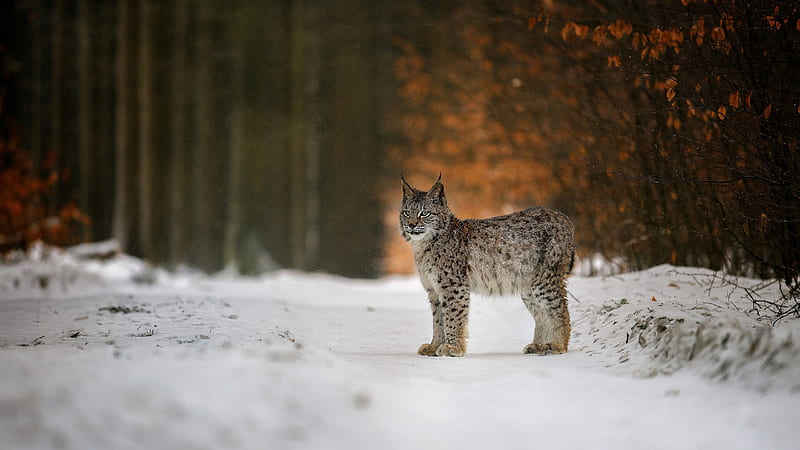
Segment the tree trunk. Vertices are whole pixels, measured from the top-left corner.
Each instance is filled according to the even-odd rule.
[[[45,79],[44,63],[45,41],[43,36],[46,31],[46,12],[42,4],[42,0],[33,0],[31,8],[35,15],[35,19],[31,35],[32,43],[32,61],[31,68],[32,74],[31,105],[31,121],[28,134],[33,164],[33,172],[36,177],[40,175],[40,166],[44,151],[43,143],[44,129],[44,113],[43,96]]]
[[[264,20],[261,24],[263,30],[258,36],[260,40],[256,45],[263,51],[261,71],[259,79],[251,81],[251,85],[260,95],[259,110],[263,111],[263,116],[253,124],[264,139],[253,143],[252,154],[258,154],[261,161],[263,170],[255,173],[256,177],[253,181],[264,194],[263,215],[255,221],[260,224],[262,231],[260,235],[278,263],[283,266],[292,266],[292,218],[294,213],[291,194],[292,182],[290,158],[291,141],[290,108],[291,86],[289,73],[291,46],[291,2],[279,2],[264,10]],[[262,46],[267,41],[270,45]]]
[[[229,28],[233,30],[232,35],[232,53],[231,57],[232,67],[230,128],[229,143],[228,199],[227,203],[228,213],[224,233],[224,266],[239,269],[239,244],[242,225],[242,181],[243,147],[244,87],[245,59],[244,51],[246,10],[240,0],[235,2],[233,6],[234,10]]]
[[[135,219],[138,215],[137,174],[136,148],[137,138],[135,92],[131,87],[135,85],[135,29],[135,0],[120,0],[117,25],[116,107],[115,164],[116,177],[113,228],[113,235],[119,242],[123,250],[133,254],[139,254],[140,250],[137,239],[138,233],[138,225]]]
[[[290,89],[289,145],[290,165],[290,229],[291,263],[293,267],[304,269],[307,265],[305,240],[306,224],[306,192],[305,173],[306,159],[305,155],[304,92],[304,9],[303,0],[292,0],[290,14],[290,59],[289,63]]]
[[[93,133],[92,154],[91,200],[92,208],[88,212],[92,221],[92,238],[96,240],[108,239],[112,234],[115,174],[115,75],[116,41],[115,36],[116,4],[107,2],[95,5],[89,2],[94,20],[90,32],[90,38],[94,47],[95,62],[92,67],[93,72],[89,82],[93,89],[92,105],[94,112],[90,126]]]
[[[91,195],[93,179],[93,120],[94,106],[92,102],[92,90],[91,77],[92,69],[91,20],[91,10],[89,0],[80,0],[78,13],[79,61],[79,112],[78,116],[79,128],[79,209],[87,214],[94,208]],[[90,227],[85,227],[82,237],[82,241],[88,241],[91,237],[91,231]]]
[[[378,154],[375,150],[375,118],[372,110],[373,74],[370,62],[372,58],[372,9],[357,0],[343,0],[335,4],[332,32],[334,37],[327,41],[336,43],[332,54],[329,85],[330,92],[324,94],[328,101],[325,115],[331,122],[327,130],[324,146],[326,150],[321,166],[323,170],[321,184],[325,189],[321,191],[321,230],[320,269],[350,276],[373,276],[377,271],[377,259],[382,241],[380,220],[359,220],[366,216],[373,217],[371,212],[380,210],[371,169],[378,166]]]
[[[173,50],[171,73],[171,80],[172,100],[170,108],[170,127],[171,147],[169,200],[170,206],[169,233],[169,260],[173,265],[186,262],[188,254],[188,217],[189,191],[188,164],[190,156],[187,139],[187,59],[188,11],[187,0],[175,0],[174,5],[174,23]]]
[[[221,253],[217,251],[221,237],[217,232],[224,217],[223,205],[218,201],[220,193],[224,188],[224,168],[215,156],[218,131],[214,113],[216,94],[213,78],[214,62],[214,16],[211,4],[202,3],[197,7],[192,90],[192,119],[194,123],[192,129],[192,142],[193,154],[191,171],[192,201],[191,215],[192,259],[200,268],[209,271],[218,269],[221,265]]]
[[[245,10],[241,17],[238,34],[242,41],[234,44],[241,47],[246,65],[242,74],[243,84],[241,127],[242,137],[242,160],[247,162],[240,167],[238,185],[240,190],[238,214],[230,212],[240,217],[238,253],[236,258],[238,267],[243,273],[254,274],[276,268],[275,257],[282,257],[271,244],[275,242],[288,248],[287,241],[282,234],[288,228],[285,223],[287,214],[276,214],[277,210],[287,212],[287,208],[279,203],[285,202],[286,169],[282,162],[286,155],[286,116],[281,114],[282,103],[287,90],[285,86],[285,62],[278,56],[286,53],[286,5],[265,4],[258,2],[243,2]],[[273,253],[267,252],[268,244]],[[283,195],[272,195],[279,192]]]
[[[48,152],[52,152],[53,156],[49,158],[52,162],[52,167],[45,167],[45,171],[59,168],[59,155],[62,150],[63,142],[63,123],[62,118],[64,82],[64,47],[65,9],[64,0],[55,0],[52,16],[52,65],[50,83],[51,98],[50,111],[50,135]],[[59,202],[59,194],[57,186],[51,187],[51,193],[48,197],[48,213],[55,216]]]
[[[137,55],[138,83],[137,87],[138,103],[138,186],[139,190],[138,205],[139,238],[142,256],[153,259],[155,250],[153,228],[153,192],[152,188],[155,181],[153,163],[154,142],[152,129],[154,109],[153,100],[153,31],[152,27],[153,15],[153,6],[151,0],[139,0],[138,46]]]
[[[317,7],[306,11],[304,26],[305,31],[303,47],[304,61],[305,66],[303,72],[303,95],[306,100],[303,119],[305,123],[304,144],[304,156],[305,168],[304,172],[305,198],[306,207],[305,212],[304,242],[306,266],[307,270],[319,270],[321,229],[320,225],[321,191],[321,132],[322,123],[321,100],[322,56],[323,34],[320,30],[324,29],[325,23],[321,8]]]

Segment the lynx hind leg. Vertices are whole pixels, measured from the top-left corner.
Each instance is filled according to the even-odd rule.
[[[523,302],[534,318],[535,326],[533,342],[524,348],[523,352],[543,355],[548,353],[558,354],[567,352],[571,329],[567,303],[565,281],[564,277],[560,277],[552,282],[534,282],[530,291],[522,295]]]

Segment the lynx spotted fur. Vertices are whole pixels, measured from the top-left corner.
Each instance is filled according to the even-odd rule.
[[[470,292],[487,295],[507,295],[520,294],[525,305],[535,319],[534,341],[523,349],[526,354],[566,353],[570,336],[570,323],[566,294],[566,280],[574,261],[574,226],[565,214],[551,209],[535,207],[507,215],[484,219],[460,220],[454,216],[448,206],[440,176],[428,192],[415,189],[402,179],[403,200],[400,212],[401,231],[404,238],[412,244],[417,271],[427,292],[433,316],[433,336],[430,344],[422,344],[417,353],[429,356],[460,356],[465,355]]]

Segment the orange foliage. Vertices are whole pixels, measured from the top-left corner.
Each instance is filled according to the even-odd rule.
[[[46,159],[44,167],[47,174],[40,179],[33,175],[30,155],[18,147],[19,135],[14,126],[8,126],[3,140],[0,140],[0,203],[0,255],[13,250],[24,250],[37,241],[43,241],[53,245],[63,246],[77,243],[80,229],[90,224],[89,218],[79,211],[73,202],[60,208],[56,214],[48,214],[48,203],[52,188],[57,184],[59,177],[57,171],[47,168],[53,166],[46,160],[52,160],[52,156]]]
[[[561,34],[562,40],[566,41],[569,35],[573,33],[579,38],[583,39],[588,35],[589,27],[586,25],[580,25],[570,21],[566,23],[562,29]]]
[[[732,0],[647,2],[642,6],[630,0],[619,5],[586,2],[549,4],[550,12],[533,6],[515,21],[521,31],[508,40],[505,26],[488,30],[477,25],[465,26],[457,8],[447,13],[453,29],[434,42],[440,46],[426,53],[424,47],[403,43],[395,71],[404,105],[396,123],[406,143],[393,151],[393,162],[416,187],[427,188],[441,171],[453,211],[461,217],[481,217],[503,213],[535,203],[558,206],[573,217],[581,250],[628,257],[632,268],[667,262],[718,267],[724,262],[740,268],[763,267],[763,261],[789,261],[770,267],[787,280],[800,273],[797,257],[780,252],[796,247],[798,233],[797,152],[800,147],[797,130],[798,99],[796,57],[786,42],[795,42],[800,28],[800,8],[782,0],[780,12],[767,0],[756,0],[746,5]],[[399,182],[386,192],[386,222],[389,235],[398,237],[388,244],[386,268],[390,273],[413,270],[409,247],[399,239],[396,207],[400,201]],[[773,172],[795,178],[773,183]]]
[[[616,21],[610,24],[606,27],[611,35],[616,39],[620,39],[631,34],[633,30],[632,24],[621,19],[617,19]]]
[[[595,221],[575,224],[579,229],[596,233],[601,250],[619,251],[643,264],[668,260],[685,264],[718,264],[725,259],[737,259],[745,267],[767,267],[790,284],[800,285],[800,262],[784,250],[797,247],[799,202],[797,165],[800,136],[796,112],[800,113],[796,50],[785,43],[798,41],[800,6],[787,0],[759,0],[743,3],[732,0],[653,2],[638,3],[631,1],[614,6],[581,5],[557,7],[550,18],[561,30],[559,46],[570,61],[570,73],[598,86],[576,96],[581,100],[575,111],[597,125],[588,131],[595,139],[586,156],[569,158],[573,164],[584,158],[607,175],[592,182],[591,170],[583,174],[590,181],[577,183],[587,196],[611,198],[620,214],[606,224],[625,223],[625,234],[648,235],[647,242],[630,241],[617,248],[608,236],[616,231],[603,226],[606,212],[593,210],[589,204],[577,206],[583,216],[590,216]],[[674,252],[674,245],[699,249],[701,240],[706,247],[693,256]],[[581,42],[584,26],[592,26],[591,44]],[[612,102],[616,108],[602,108],[603,102]],[[763,176],[780,172],[780,180]],[[539,22],[549,16],[537,12]],[[657,12],[648,6],[658,4]]]
[[[396,185],[391,184],[384,196],[386,229],[389,240],[386,246],[384,270],[388,273],[408,273],[414,270],[409,245],[402,240],[399,232],[397,211],[401,200],[400,171],[413,186],[427,190],[441,171],[451,209],[461,218],[485,217],[504,214],[533,205],[548,202],[555,188],[554,175],[546,157],[539,157],[544,139],[530,124],[530,106],[527,99],[531,91],[526,88],[526,73],[536,66],[533,56],[512,42],[497,43],[478,27],[468,26],[459,32],[457,47],[438,50],[457,54],[458,58],[447,61],[426,56],[415,46],[403,41],[395,42],[400,54],[394,65],[394,75],[400,83],[399,93],[404,102],[401,114],[396,123],[405,144],[390,151],[391,162],[398,167]],[[499,64],[489,55],[498,53],[516,64]],[[579,27],[575,32],[584,37],[589,28]],[[498,111],[496,98],[503,98],[503,111]],[[530,20],[528,26],[533,27],[537,21]]]

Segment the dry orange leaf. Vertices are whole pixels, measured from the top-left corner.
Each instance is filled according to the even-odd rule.
[[[738,91],[737,91],[729,95],[729,103],[732,107],[737,108],[740,106],[740,96]]]
[[[760,217],[759,226],[759,230],[763,233],[765,233],[768,225],[769,220],[767,215],[761,212]]]
[[[563,41],[567,40],[568,35],[573,28],[573,26],[577,25],[572,22],[567,22],[561,31],[561,37]]]
[[[763,113],[763,117],[768,120],[771,113],[772,106],[770,105],[768,105],[765,109]]]
[[[606,27],[601,25],[594,28],[592,35],[592,40],[594,44],[598,46],[602,45],[605,39],[606,35]]]
[[[631,24],[621,19],[617,19],[614,23],[608,26],[608,30],[617,40],[632,33],[633,29]]]

